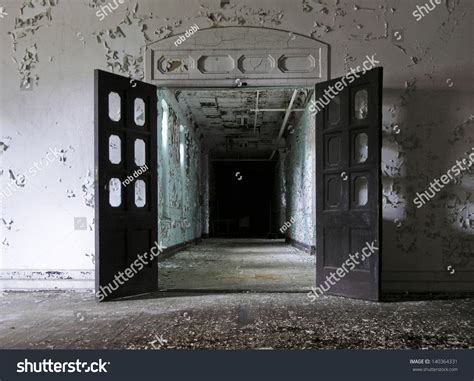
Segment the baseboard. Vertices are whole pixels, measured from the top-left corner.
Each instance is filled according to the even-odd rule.
[[[7,291],[36,291],[59,290],[94,290],[95,270],[60,270],[56,269],[52,270],[39,269],[31,270],[12,270],[0,270],[0,290]]]
[[[183,250],[185,248],[190,245],[199,243],[202,239],[203,238],[200,237],[187,241],[168,247],[161,252],[158,257],[158,261],[160,261],[168,258],[172,256],[178,252]]]
[[[285,242],[297,248],[298,249],[303,251],[311,255],[315,255],[316,253],[316,247],[311,245],[306,244],[293,239],[289,237],[285,237]]]
[[[457,299],[474,298],[474,292],[469,290],[465,291],[418,291],[420,292],[412,291],[408,291],[402,292],[398,291],[382,291],[381,301],[386,302],[414,301],[442,300],[451,299]]]
[[[440,292],[474,292],[474,271],[470,270],[462,270],[458,269],[451,274],[446,270],[382,270],[382,288],[383,292],[392,292],[396,293],[417,292],[421,293]]]

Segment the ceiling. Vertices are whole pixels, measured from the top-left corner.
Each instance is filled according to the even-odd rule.
[[[296,91],[292,108],[287,125],[295,122],[308,102],[311,91],[305,88],[270,88],[256,89],[237,88],[233,89],[183,89],[175,90],[175,95],[180,105],[194,123],[198,125],[203,138],[203,144],[210,150],[212,158],[243,158],[247,159],[268,158],[276,146],[276,140],[278,136],[287,110],[294,93]],[[255,113],[257,106],[257,97],[259,112]]]

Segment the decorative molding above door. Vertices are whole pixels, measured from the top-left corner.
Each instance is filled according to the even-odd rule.
[[[217,28],[201,29],[188,37],[181,44],[175,43],[184,34],[176,35],[147,45],[145,56],[145,81],[161,87],[220,87],[245,86],[249,87],[268,86],[313,86],[317,82],[328,80],[328,63],[329,45],[309,37],[282,30],[254,27],[223,27]]]

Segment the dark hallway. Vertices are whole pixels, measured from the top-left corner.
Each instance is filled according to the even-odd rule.
[[[158,203],[159,239],[172,254],[160,260],[158,275],[160,289],[277,291],[306,291],[315,285],[315,256],[310,254],[314,245],[314,165],[307,157],[314,154],[314,118],[307,108],[313,93],[309,88],[273,88],[195,89],[158,90]],[[204,239],[198,246],[189,245],[197,240]],[[296,245],[291,247],[285,240]]]
[[[199,89],[182,89],[158,92],[161,102],[159,122],[159,170],[158,174],[161,194],[159,216],[163,221],[163,228],[160,232],[164,242],[174,243],[166,221],[174,214],[170,207],[173,199],[179,202],[171,208],[187,208],[184,212],[191,219],[202,220],[202,236],[221,237],[247,237],[274,238],[287,236],[309,247],[314,246],[314,169],[313,160],[315,147],[314,116],[309,110],[310,100],[315,97],[311,88],[275,87],[271,88]],[[292,216],[295,221],[293,227],[282,234],[280,229]],[[197,202],[202,215],[192,214],[188,203]],[[180,195],[181,188],[186,195]]]

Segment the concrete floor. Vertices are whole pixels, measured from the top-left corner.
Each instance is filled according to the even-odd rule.
[[[437,300],[427,301],[402,301],[387,303],[377,303],[334,297],[323,297],[311,303],[305,293],[218,293],[198,294],[159,293],[141,299],[116,301],[98,304],[94,301],[92,293],[56,292],[0,293],[0,349],[44,349],[53,348],[86,349],[119,348],[139,349],[184,348],[422,348],[474,348],[472,320],[474,313],[474,299]]]
[[[282,240],[248,239],[206,239],[199,244],[191,246],[186,249],[159,263],[159,284],[160,290],[180,290],[261,291],[273,292],[292,291],[309,291],[315,284],[315,276],[316,268],[315,257],[297,249],[287,244]]]
[[[167,291],[136,298],[98,304],[94,300],[92,293],[64,292],[20,292],[0,293],[0,349],[46,349],[50,348],[95,349],[232,348],[474,348],[471,318],[474,314],[474,299],[462,299],[419,301],[396,301],[389,303],[377,303],[334,297],[322,297],[312,303],[303,290],[308,290],[314,282],[315,258],[293,248],[280,241],[256,240],[207,240],[160,262],[160,285],[162,289],[189,290],[185,292]],[[259,293],[237,292],[250,289]]]

